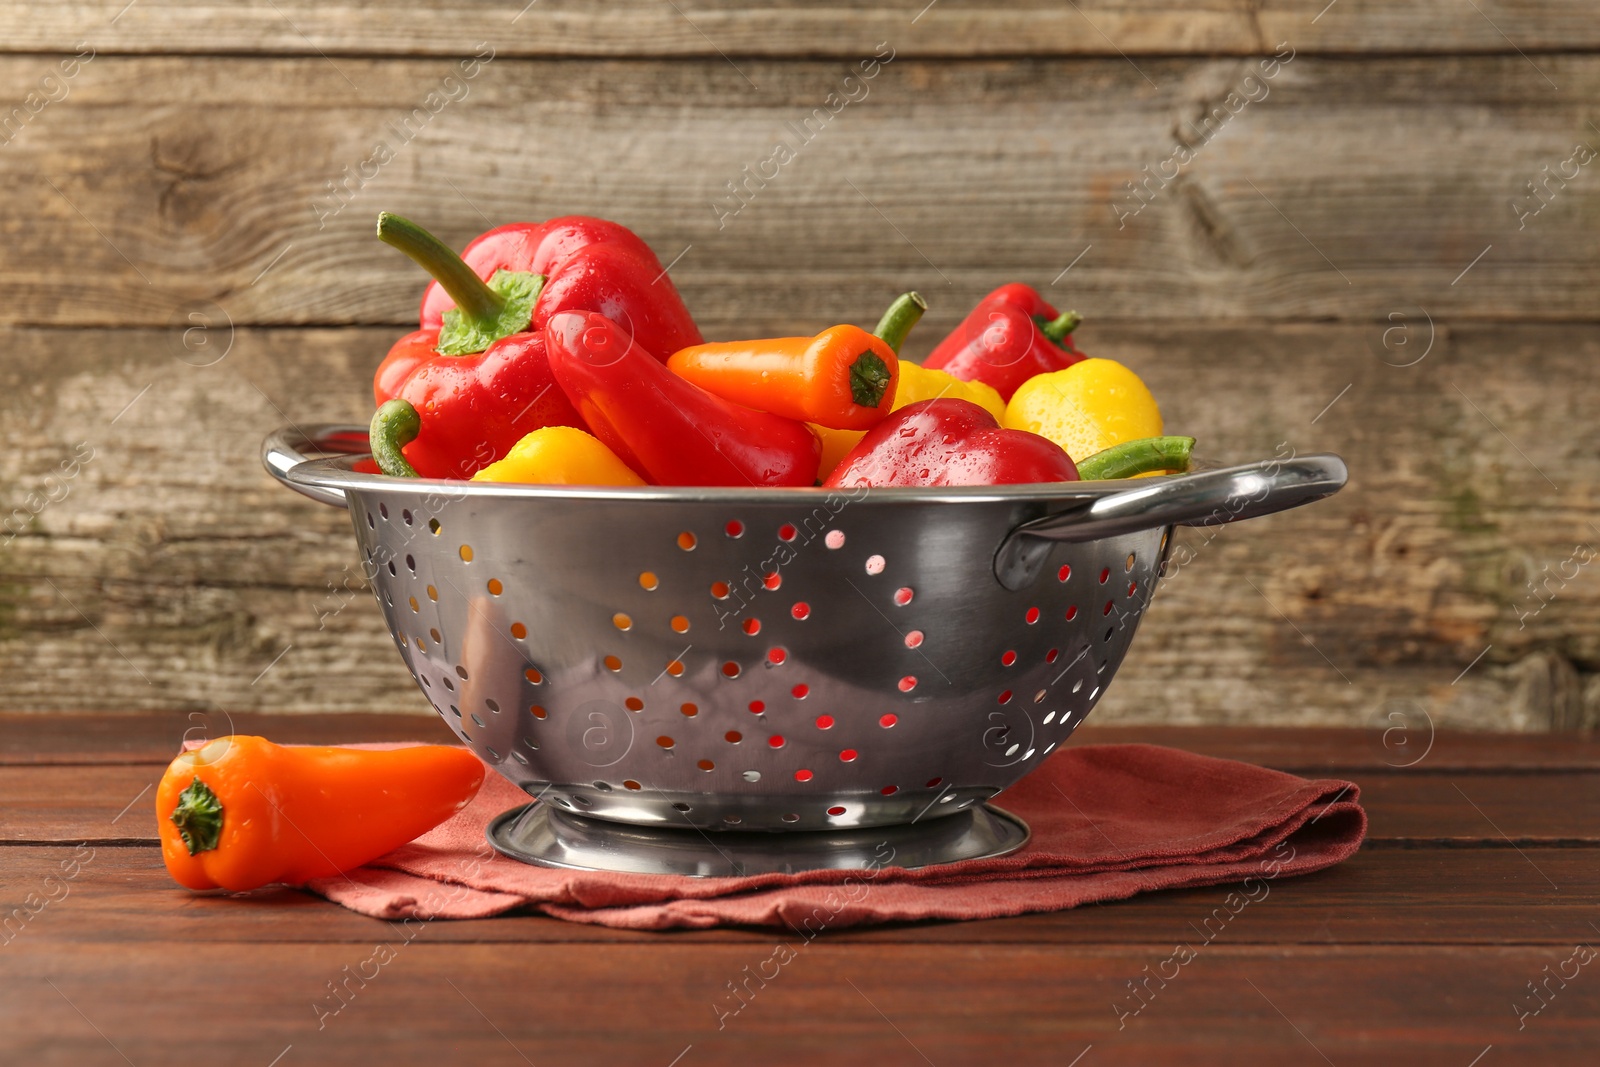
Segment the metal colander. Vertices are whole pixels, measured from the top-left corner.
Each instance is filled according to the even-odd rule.
[[[362,558],[401,656],[426,697],[467,745],[540,802],[503,816],[490,831],[496,847],[527,860],[563,866],[711,874],[866,864],[862,858],[889,840],[902,867],[1009,851],[1027,837],[1024,825],[984,803],[1036,767],[1086,718],[1116,673],[1154,588],[1173,523],[1211,525],[1283,510],[1336,492],[1347,476],[1342,460],[1327,454],[1141,481],[922,490],[593,488],[402,480],[354,469],[366,446],[366,428],[331,426],[273,435],[263,449],[268,470],[299,493],[350,510]]]

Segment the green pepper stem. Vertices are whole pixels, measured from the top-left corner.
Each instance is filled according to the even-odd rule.
[[[882,404],[884,396],[892,379],[886,364],[877,354],[869,349],[858,356],[849,369],[849,379],[853,402],[861,407],[876,408]]]
[[[217,848],[223,823],[223,807],[215,793],[198,778],[194,777],[190,785],[179,794],[178,803],[168,817],[176,827],[190,855]]]
[[[1074,311],[1068,311],[1053,320],[1045,321],[1039,324],[1040,332],[1052,342],[1058,345],[1062,345],[1066,336],[1072,332],[1083,320],[1081,315]]]
[[[421,226],[402,217],[386,212],[380,212],[377,224],[377,237],[385,243],[403,252],[432,276],[450,296],[468,318],[481,322],[492,322],[501,313],[506,300],[489,287],[463,259],[444,243]]]
[[[873,333],[898,354],[906,337],[928,309],[928,304],[920,294],[914,291],[903,294],[894,301],[883,315]]]
[[[371,422],[369,432],[370,451],[381,472],[389,476],[415,478],[419,475],[403,455],[403,446],[414,440],[420,431],[420,416],[412,404],[403,399],[396,398],[388,401],[378,408]]]
[[[1076,464],[1080,479],[1087,481],[1129,478],[1141,474],[1156,472],[1182,472],[1187,470],[1195,441],[1193,437],[1167,436],[1141,439],[1122,443],[1096,453]]]

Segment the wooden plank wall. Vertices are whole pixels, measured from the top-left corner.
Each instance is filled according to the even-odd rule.
[[[1129,363],[1153,385],[1173,430],[1194,433],[1219,461],[1333,449],[1352,462],[1352,486],[1330,503],[1216,533],[1181,533],[1178,561],[1097,720],[1574,729],[1600,719],[1600,575],[1586,562],[1599,546],[1600,284],[1600,22],[1580,0],[1386,3],[1364,0],[934,4],[521,3],[0,3],[0,603],[0,706],[25,710],[212,708],[296,711],[425,709],[366,600],[319,620],[357,571],[345,517],[275,488],[254,458],[262,435],[285,422],[366,421],[371,368],[414,312],[420,276],[369,236],[380,207],[421,219],[458,245],[493,221],[592,211],[629,223],[658,249],[710,337],[872,320],[891,294],[915,285],[935,304],[909,349],[920,356],[987,288],[1026,279],[1086,314],[1082,347]],[[728,192],[833,91],[855,95],[771,180]],[[890,59],[870,82],[844,79],[873,53]],[[1130,192],[1182,149],[1191,162]]]

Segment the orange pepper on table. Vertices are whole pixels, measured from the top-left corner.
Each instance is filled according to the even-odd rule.
[[[410,841],[464,808],[482,786],[484,764],[467,749],[431,744],[379,750],[326,747],[285,747],[254,736],[227,736],[176,757],[157,787],[156,806],[163,859],[174,880],[191,889],[249,890],[274,882],[297,884],[351,870]]]
[[[914,292],[902,295],[889,307],[873,335],[851,324],[834,326],[813,337],[793,337],[709,343],[682,348],[666,360],[669,369],[689,382],[730,402],[785,417],[837,429],[870,429],[893,408],[899,371],[897,354],[906,335],[928,307],[922,297]]]

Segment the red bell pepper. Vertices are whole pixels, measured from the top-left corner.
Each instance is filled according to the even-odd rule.
[[[676,375],[618,325],[600,314],[568,312],[552,316],[545,326],[547,348],[556,381],[579,410],[593,434],[646,480],[661,485],[738,486],[814,486],[820,461],[820,441],[802,422],[744,407],[721,398]]]
[[[893,413],[868,431],[823,483],[828,489],[893,486],[932,487],[1042,483],[1078,480],[1078,472],[1070,456],[1054,442],[1033,433],[1001,428],[990,412],[968,401],[948,398],[916,402]]]
[[[554,381],[544,349],[543,322],[551,315],[568,309],[606,309],[644,325],[670,343],[701,338],[675,290],[644,243],[618,224],[575,217],[498,227],[469,245],[470,264],[416,224],[386,213],[379,217],[378,236],[420,263],[435,279],[424,296],[420,329],[396,342],[374,376],[374,395],[379,407],[396,398],[408,402],[421,418],[416,436],[403,450],[406,465],[425,477],[466,478],[503,456],[527,433],[547,425],[583,426],[582,420]],[[374,449],[377,455],[401,455],[398,447]],[[387,473],[407,473],[397,465]]]
[[[472,240],[460,256],[481,278],[489,279],[499,270],[545,275],[546,281],[536,307],[533,327],[540,330],[550,316],[563,311],[596,311],[622,326],[647,350],[663,359],[681,348],[702,343],[703,338],[674,285],[651,248],[628,228],[607,220],[583,216],[563,216],[535,224],[517,223],[497,227]],[[425,328],[439,325],[455,303],[451,293],[437,280],[424,293],[419,324]]]
[[[438,330],[420,330],[400,339],[380,369],[376,392],[381,404],[393,400],[411,405],[422,417],[420,434],[403,452],[420,477],[465,479],[504,456],[525,433],[547,426],[583,427],[582,419],[553,381],[541,333],[519,333],[500,339],[481,352],[458,356],[441,356],[436,350]]]
[[[1012,282],[989,293],[951,334],[938,344],[922,366],[943,370],[960,380],[982,381],[996,389],[1006,401],[1024,381],[1036,375],[1062,369],[1086,358],[1072,344],[1070,334],[1082,320],[1076,312],[1059,313],[1030,286]]]

